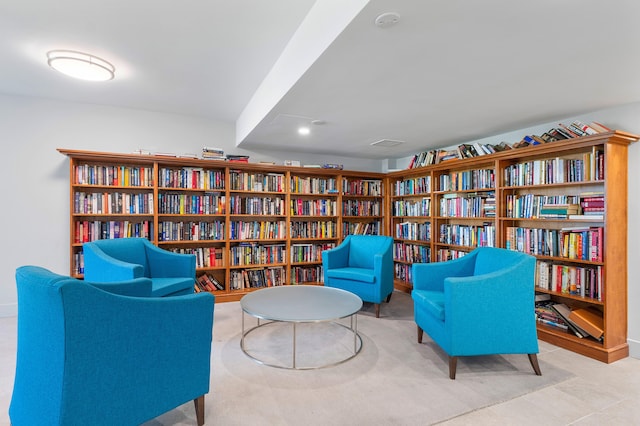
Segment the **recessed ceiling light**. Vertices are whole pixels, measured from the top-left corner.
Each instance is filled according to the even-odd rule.
[[[115,67],[107,61],[92,55],[80,52],[68,50],[52,50],[47,53],[48,63],[52,68],[66,75],[76,78],[89,81],[107,81],[113,79],[115,75]]]
[[[298,133],[301,135],[309,135],[310,133],[310,128],[305,126],[298,128]]]

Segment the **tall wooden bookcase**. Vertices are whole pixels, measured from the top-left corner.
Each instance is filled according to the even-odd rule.
[[[128,235],[142,235],[164,249],[195,253],[198,257],[197,275],[210,274],[225,287],[215,292],[218,301],[234,301],[255,288],[236,281],[245,271],[271,269],[281,271],[272,275],[283,284],[322,284],[321,251],[338,245],[347,234],[365,232],[394,236],[395,289],[411,292],[411,263],[442,261],[461,256],[479,246],[493,246],[523,251],[535,255],[539,263],[535,293],[548,294],[552,300],[575,308],[590,307],[601,311],[605,323],[602,342],[539,323],[538,338],[607,363],[628,356],[627,331],[627,148],[640,137],[624,132],[616,131],[431,165],[387,174],[136,155],[118,154],[58,149],[70,158],[70,273],[82,277],[82,241]],[[526,213],[523,204],[544,197],[578,200],[597,193],[605,199],[603,218],[546,218]],[[595,294],[551,287],[541,278],[544,265],[587,271],[599,282]],[[582,258],[574,252],[559,252],[560,238],[572,233],[598,237],[599,242],[585,242]]]
[[[375,173],[294,167],[130,154],[123,154],[59,149],[70,161],[70,275],[83,277],[82,243],[97,239],[136,236],[147,238],[156,245],[168,250],[196,254],[197,278],[207,275],[222,285],[223,289],[215,290],[217,302],[238,300],[257,285],[300,284],[322,284],[321,250],[337,246],[350,233],[385,233],[385,174]]]
[[[607,363],[628,356],[627,327],[627,154],[629,144],[638,140],[638,136],[619,131],[510,150],[461,160],[452,160],[429,166],[390,173],[387,192],[390,229],[395,241],[396,288],[411,292],[410,265],[416,261],[441,261],[461,256],[479,246],[493,246],[522,251],[535,255],[538,260],[536,293],[550,295],[552,300],[576,308],[590,307],[601,311],[604,321],[604,337],[601,342],[587,336],[582,338],[558,328],[539,324],[538,335],[540,339]],[[593,195],[605,198],[603,217],[545,218],[525,213],[530,206],[525,204],[541,198],[578,201]],[[558,265],[555,269],[584,270],[598,281],[598,285],[590,283],[586,294],[571,289],[549,286],[544,277],[544,265]],[[583,245],[575,248],[574,241],[563,245],[559,239],[570,238],[570,234],[586,236]],[[564,246],[575,250],[563,252]],[[579,255],[577,250],[583,247],[585,251]]]

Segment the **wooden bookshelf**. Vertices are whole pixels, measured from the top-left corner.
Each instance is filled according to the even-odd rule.
[[[552,301],[565,304],[572,308],[592,307],[601,312],[604,320],[604,337],[602,342],[587,336],[581,338],[570,332],[542,324],[537,327],[540,339],[601,361],[609,363],[628,356],[627,329],[627,153],[628,145],[638,140],[638,136],[620,131],[615,131],[504,151],[471,158],[447,161],[419,168],[389,173],[387,191],[390,195],[390,230],[396,245],[407,244],[407,239],[395,231],[400,223],[431,224],[430,238],[421,238],[410,243],[423,247],[430,255],[429,261],[446,260],[466,253],[481,245],[489,245],[528,252],[536,256],[538,261],[576,269],[593,270],[600,274],[600,294],[582,294],[577,290],[543,287],[538,274],[535,292],[549,295]],[[578,199],[585,194],[603,194],[605,202],[604,216],[571,220],[563,218],[544,218],[513,214],[513,200],[541,196]],[[511,239],[514,232],[524,235],[552,235],[599,228],[603,239],[593,250],[600,250],[599,258],[582,258],[564,253],[545,253],[538,244],[522,244]],[[396,204],[409,200],[409,204],[419,198],[430,198],[430,214],[411,216],[399,215]],[[411,279],[403,274],[413,262],[399,257],[396,252],[396,289],[411,291]],[[559,181],[542,180],[535,167],[553,167],[554,162],[564,164],[566,175]],[[430,191],[419,194],[400,194],[398,188],[404,187],[403,182],[431,179]],[[532,174],[536,173],[535,180],[519,181],[511,178]],[[576,170],[584,163],[592,162],[588,169]],[[492,185],[485,185],[491,172],[494,180]]]
[[[196,255],[198,280],[205,274],[222,284],[224,289],[214,291],[217,302],[234,301],[256,288],[244,285],[245,275],[249,281],[262,280],[271,284],[322,284],[321,250],[337,246],[348,233],[384,233],[386,176],[381,173],[320,169],[146,155],[112,153],[59,149],[70,161],[70,275],[82,278],[82,243],[95,239],[134,236],[144,237],[163,249]]]

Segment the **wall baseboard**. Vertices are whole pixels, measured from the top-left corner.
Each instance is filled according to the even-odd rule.
[[[629,355],[634,358],[639,359],[640,359],[640,341],[632,340],[633,339],[628,339],[627,341],[629,345]]]

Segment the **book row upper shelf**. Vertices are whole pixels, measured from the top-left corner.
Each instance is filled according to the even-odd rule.
[[[411,169],[440,163],[449,160],[471,158],[524,147],[549,143],[557,141],[592,135],[602,133],[611,132],[611,129],[597,122],[593,122],[588,125],[576,120],[567,126],[561,123],[556,127],[549,130],[541,135],[526,135],[518,142],[511,144],[504,142],[497,144],[482,144],[478,142],[458,145],[456,149],[438,149],[422,152],[413,156],[407,168]]]

